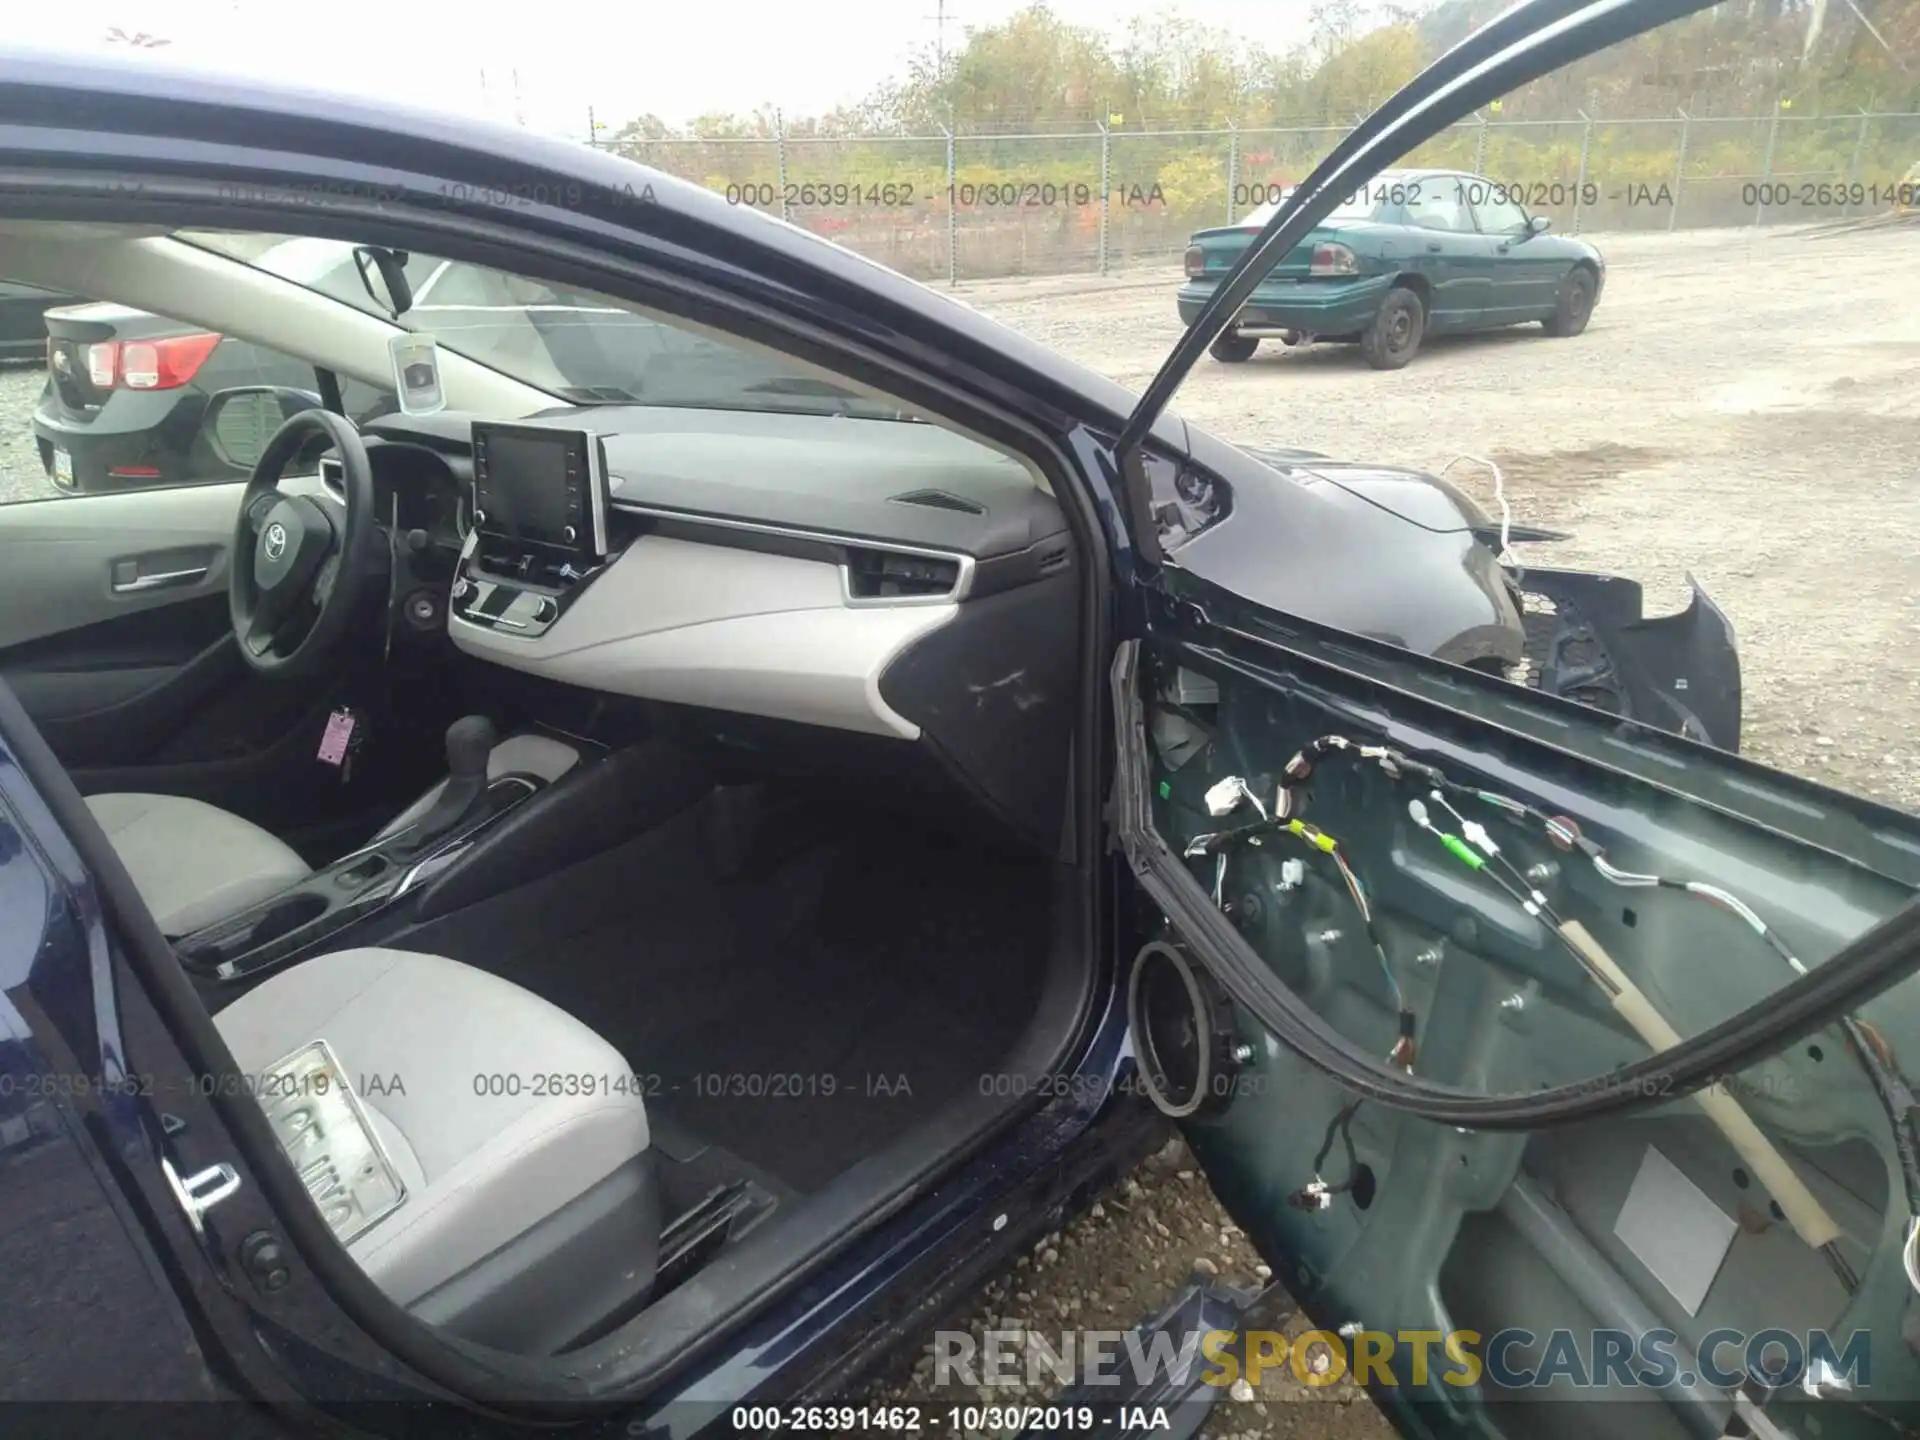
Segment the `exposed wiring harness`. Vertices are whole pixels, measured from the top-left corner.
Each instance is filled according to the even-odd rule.
[[[1363,1102],[1355,1099],[1337,1112],[1329,1124],[1321,1145],[1313,1160],[1313,1179],[1309,1184],[1288,1196],[1288,1203],[1295,1208],[1312,1211],[1324,1210],[1331,1207],[1334,1197],[1354,1190],[1361,1173],[1361,1167],[1351,1132],[1351,1122]],[[1323,1178],[1323,1169],[1337,1137],[1344,1142],[1348,1177],[1338,1185],[1330,1184]]]
[[[1517,561],[1511,550],[1512,513],[1504,488],[1504,474],[1500,467],[1490,459],[1478,455],[1462,454],[1450,461],[1438,473],[1442,477],[1464,460],[1482,465],[1491,471],[1494,477],[1494,498],[1501,512],[1500,545],[1497,560],[1502,567],[1516,567]]]
[[[1537,824],[1552,844],[1564,850],[1579,849],[1608,883],[1627,888],[1661,888],[1690,896],[1739,918],[1798,975],[1807,975],[1807,967],[1750,906],[1724,889],[1707,883],[1627,871],[1612,864],[1598,844],[1582,834],[1573,820],[1550,815],[1510,797],[1450,781],[1442,772],[1387,745],[1363,745],[1343,736],[1329,734],[1302,748],[1285,767],[1286,778],[1299,784],[1311,776],[1317,756],[1338,751],[1375,764],[1392,779],[1424,781],[1428,795],[1408,802],[1408,817],[1469,869],[1485,876],[1533,918],[1545,924],[1612,999],[1620,996],[1619,976],[1595,962],[1595,955],[1578,941],[1585,933],[1557,916],[1545,895],[1505,856],[1486,828],[1462,813],[1448,797],[1477,800],[1519,822]],[[1889,1120],[1912,1222],[1903,1250],[1903,1263],[1913,1287],[1920,1291],[1920,1128],[1916,1128],[1916,1100],[1883,1037],[1867,1022],[1845,1015],[1840,1022],[1846,1040]],[[1831,1241],[1819,1247],[1848,1289],[1857,1288],[1858,1278]],[[1458,835],[1436,824],[1427,801],[1445,811],[1459,831]],[[1318,1175],[1302,1196],[1324,1184]],[[1321,1157],[1331,1148],[1332,1129]],[[1294,809],[1284,797],[1275,804]]]
[[[1225,886],[1229,855],[1244,843],[1258,844],[1264,836],[1285,834],[1298,840],[1311,850],[1326,856],[1337,871],[1362,922],[1362,928],[1374,952],[1396,1009],[1397,1035],[1387,1061],[1411,1073],[1416,1051],[1416,1019],[1390,962],[1364,885],[1342,852],[1339,842],[1326,832],[1294,816],[1291,793],[1282,786],[1271,811],[1241,778],[1232,776],[1208,791],[1207,802],[1210,813],[1220,816],[1244,803],[1250,805],[1261,819],[1234,828],[1196,835],[1183,851],[1188,858],[1211,855],[1215,860],[1212,896],[1216,905],[1226,907]]]
[[[1333,837],[1298,817],[1299,798],[1290,785],[1304,788],[1321,756],[1337,752],[1378,766],[1390,779],[1422,783],[1426,794],[1408,801],[1407,815],[1461,864],[1485,877],[1558,939],[1619,1012],[1657,1052],[1679,1045],[1682,1037],[1584,926],[1559,916],[1543,893],[1508,859],[1487,829],[1453,802],[1479,801],[1517,823],[1537,827],[1561,851],[1581,850],[1609,883],[1627,887],[1666,888],[1691,896],[1739,918],[1801,977],[1808,970],[1750,906],[1718,886],[1622,870],[1568,818],[1552,816],[1508,796],[1451,781],[1442,771],[1388,745],[1366,745],[1336,734],[1311,741],[1289,760],[1270,807],[1238,776],[1221,781],[1206,793],[1209,813],[1222,818],[1245,803],[1260,817],[1258,821],[1195,837],[1184,853],[1215,856],[1213,899],[1224,909],[1228,855],[1243,843],[1259,844],[1262,835],[1287,833],[1331,858],[1342,876],[1388,980],[1400,1017],[1400,1036],[1389,1059],[1412,1072],[1414,1020],[1388,961],[1364,887]],[[1842,1232],[1814,1195],[1731,1095],[1709,1090],[1699,1100],[1715,1123],[1768,1185],[1802,1239],[1822,1253],[1848,1289],[1857,1288],[1858,1279],[1837,1248]],[[1884,1039],[1869,1025],[1844,1014],[1839,1023],[1890,1122],[1914,1225],[1903,1247],[1903,1263],[1916,1290],[1920,1290],[1920,1132],[1915,1132],[1915,1100]],[[1322,1209],[1351,1186],[1356,1169],[1348,1127],[1359,1100],[1337,1113],[1315,1162],[1313,1181],[1290,1199],[1304,1209]],[[1345,1136],[1349,1151],[1349,1180],[1335,1188],[1318,1173],[1336,1138]],[[1445,814],[1454,829],[1442,828],[1429,804]]]

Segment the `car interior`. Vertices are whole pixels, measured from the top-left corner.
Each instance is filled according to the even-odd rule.
[[[251,481],[61,497],[0,507],[0,671],[74,780],[192,981],[335,1235],[392,1301],[463,1338],[523,1355],[558,1356],[651,1314],[713,1266],[783,1263],[779,1227],[871,1212],[1005,1118],[1078,1032],[1095,962],[1068,778],[1081,713],[1082,577],[1066,515],[1032,462],[810,366],[727,340],[753,356],[753,394],[702,407],[695,385],[666,386],[672,402],[577,403],[451,346],[437,351],[441,408],[353,424],[318,403],[330,378],[394,387],[385,318],[176,235],[127,227],[9,222],[0,235],[8,275],[156,312],[312,361],[315,396],[260,390],[218,396],[207,420],[234,446],[259,436]]]

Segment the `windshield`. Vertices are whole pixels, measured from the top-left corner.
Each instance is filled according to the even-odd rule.
[[[280,238],[233,232],[181,231],[174,238],[223,254],[419,334],[431,335],[438,346],[575,404],[619,404],[851,416],[856,418],[913,421],[920,418],[891,401],[862,393],[793,363],[656,319],[608,296],[559,287],[496,269],[414,252],[402,256],[412,304],[396,320],[363,280],[354,245],[315,237]]]

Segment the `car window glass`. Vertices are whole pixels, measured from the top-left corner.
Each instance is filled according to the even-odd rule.
[[[1428,177],[1409,188],[1404,207],[1407,223],[1420,228],[1450,232],[1471,232],[1474,228],[1460,184],[1449,177]]]
[[[323,403],[314,361],[196,323],[119,304],[49,295],[40,315],[42,366],[0,368],[0,437],[0,475],[0,503],[236,482],[247,478],[267,439],[290,412]],[[337,251],[326,265],[318,251],[303,254],[316,287],[334,291],[343,302],[373,306]],[[339,375],[346,413],[361,421],[398,409],[392,388]],[[245,391],[215,405],[216,395]]]
[[[241,481],[288,410],[322,403],[315,356],[278,350],[203,324],[119,304],[45,292],[45,313],[31,315],[30,352],[45,368],[0,368],[0,421],[15,415],[14,443],[0,442],[0,504],[107,492]],[[398,324],[433,336],[442,348],[577,403],[631,404],[917,421],[897,404],[731,340],[654,319],[617,300],[426,253],[407,253],[404,268],[420,300]],[[386,323],[392,319],[362,284],[352,244],[332,238],[193,231],[178,238],[272,273]],[[337,369],[344,409],[358,422],[396,411],[392,385],[381,383],[382,353],[365,376]],[[258,392],[212,406],[213,397],[228,389]]]
[[[439,346],[569,401],[847,415],[906,421],[918,419],[893,402],[867,395],[767,353],[653,320],[618,300],[471,263],[412,253],[407,260],[408,277],[419,290],[417,303],[396,322],[407,329],[432,335]],[[280,276],[383,319],[389,318],[366,294],[353,261],[351,244],[304,236],[263,245],[259,237],[229,232],[189,231],[178,238]]]
[[[1495,234],[1517,233],[1527,227],[1527,216],[1522,207],[1504,194],[1498,186],[1482,183],[1465,186],[1480,228],[1484,233]]]
[[[1377,184],[1343,200],[1322,224],[1330,225],[1346,222],[1364,221],[1375,217],[1379,208],[1379,188]],[[1236,223],[1243,226],[1257,228],[1264,226],[1281,207],[1291,199],[1297,187],[1288,187],[1279,197],[1251,211]]]

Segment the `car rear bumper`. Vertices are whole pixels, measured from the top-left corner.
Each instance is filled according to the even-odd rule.
[[[1332,335],[1356,333],[1369,327],[1392,283],[1391,276],[1366,276],[1353,279],[1263,282],[1242,309],[1233,327],[1238,333],[1250,335],[1278,335],[1282,330]],[[1188,282],[1178,293],[1177,302],[1182,321],[1190,325],[1215,288],[1213,283]]]
[[[52,478],[54,449],[64,450],[71,459],[73,479],[71,489],[81,491],[162,486],[240,478],[237,473],[196,473],[208,467],[194,462],[194,447],[207,397],[191,388],[151,392],[115,391],[89,420],[80,421],[63,412],[51,395],[44,394],[33,415],[32,425],[43,468]]]

